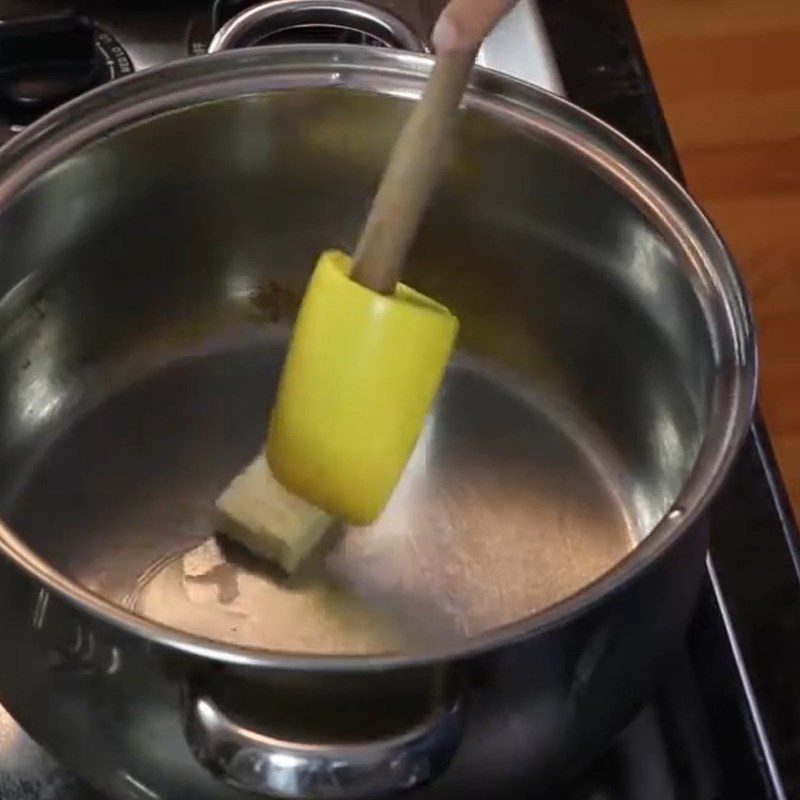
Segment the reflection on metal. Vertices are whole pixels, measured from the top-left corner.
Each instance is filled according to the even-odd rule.
[[[32,624],[35,630],[42,630],[45,620],[49,603],[50,594],[47,590],[42,588],[38,591],[33,613]]]
[[[442,772],[453,756],[462,735],[463,709],[458,701],[433,710],[429,717],[411,728],[391,736],[339,744],[328,741],[296,743],[259,731],[250,730],[230,720],[212,700],[200,698],[193,702],[187,726],[190,743],[202,763],[232,786],[251,792],[295,800],[363,800],[420,787]]]
[[[129,787],[131,794],[131,800],[161,800],[162,796],[157,792],[153,790],[140,780],[136,778],[128,772],[123,771],[119,772],[121,777]]]

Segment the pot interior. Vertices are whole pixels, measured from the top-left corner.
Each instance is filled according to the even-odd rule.
[[[45,173],[0,214],[3,301],[0,305],[0,493],[3,518],[20,538],[66,576],[108,599],[198,635],[275,651],[367,654],[424,646],[428,633],[473,637],[532,615],[598,578],[636,546],[672,506],[693,467],[706,431],[716,375],[710,333],[687,271],[652,221],[616,188],[567,149],[475,110],[464,113],[450,166],[411,258],[407,282],[449,306],[462,322],[459,348],[417,448],[384,516],[372,528],[342,530],[319,559],[294,580],[280,581],[233,549],[189,577],[180,556],[214,533],[214,497],[260,446],[294,314],[317,255],[325,247],[352,248],[385,159],[409,105],[404,99],[329,88],[276,92],[194,106],[109,135]]]

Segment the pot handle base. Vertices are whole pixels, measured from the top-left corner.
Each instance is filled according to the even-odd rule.
[[[457,699],[432,711],[428,717],[402,733],[373,740],[347,743],[323,742],[293,742],[250,729],[228,717],[209,696],[198,696],[190,702],[187,724],[187,739],[198,761],[215,776],[236,788],[272,797],[293,800],[356,800],[415,788],[432,780],[445,770],[456,752],[463,730],[463,701]]]

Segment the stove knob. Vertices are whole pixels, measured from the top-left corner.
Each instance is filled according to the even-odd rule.
[[[94,46],[94,31],[90,22],[70,9],[58,8],[48,3],[25,0],[13,0],[0,4],[0,106],[4,114],[12,124],[26,124],[41,114],[95,86],[103,80],[103,68]]]

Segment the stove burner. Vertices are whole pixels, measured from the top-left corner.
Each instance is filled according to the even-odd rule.
[[[279,44],[335,43],[365,45],[421,51],[425,50],[424,45],[404,23],[393,15],[379,8],[369,6],[355,0],[272,0],[254,5],[230,18],[219,28],[208,48],[209,52],[260,45]]]

